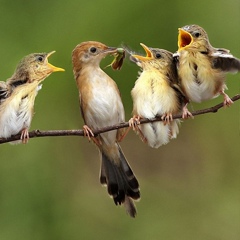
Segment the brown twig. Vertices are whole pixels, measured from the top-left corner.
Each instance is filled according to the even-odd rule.
[[[30,132],[29,133],[29,138],[43,137],[64,136],[84,136],[84,134],[83,130],[48,130],[46,131],[34,130]],[[126,128],[130,126],[128,122],[124,122],[116,125],[110,126],[108,126],[103,128],[95,131],[93,131],[94,135],[98,135],[98,134],[122,128]],[[195,116],[204,114],[209,113],[216,113],[219,109],[223,107],[223,102],[212,107],[205,109],[199,110],[192,112],[192,115]],[[21,134],[18,134],[6,139],[4,138],[0,138],[0,144],[1,144],[17,140],[19,140]],[[143,124],[151,122],[162,121],[160,116],[152,119],[141,119],[139,124]],[[232,101],[236,101],[240,99],[240,94],[238,94],[233,97],[232,96]],[[176,115],[172,117],[174,118],[172,119],[179,119],[183,117],[180,115]]]

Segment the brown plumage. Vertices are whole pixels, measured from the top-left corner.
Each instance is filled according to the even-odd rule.
[[[99,66],[101,60],[108,55],[116,54],[119,49],[110,47],[98,42],[91,41],[87,42],[84,42],[76,46],[72,54],[73,71],[79,92],[80,104],[82,114],[85,124],[84,129],[89,138],[91,137],[93,141],[99,149],[101,158],[101,163],[100,182],[107,185],[108,192],[113,198],[116,205],[124,204],[128,213],[133,217],[136,215],[136,210],[133,201],[140,198],[139,186],[138,182],[131,169],[118,143],[119,140],[124,133],[123,130],[116,130],[100,134],[93,137],[92,130],[96,130],[104,127],[113,125],[124,121],[125,119],[123,106],[118,88],[116,84]]]

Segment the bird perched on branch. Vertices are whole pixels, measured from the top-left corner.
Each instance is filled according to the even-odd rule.
[[[195,102],[200,102],[217,97],[220,93],[224,98],[224,106],[230,106],[233,102],[225,92],[227,88],[225,82],[225,77],[227,72],[235,73],[240,70],[240,60],[234,57],[229,50],[219,48],[215,48],[210,44],[208,36],[205,30],[201,27],[197,25],[187,25],[179,29],[178,42],[178,50],[174,55],[177,62],[178,70],[182,88],[189,100]]]
[[[179,131],[179,125],[180,121],[179,119],[173,120],[172,116],[181,113],[183,109],[185,99],[178,85],[178,79],[176,67],[173,61],[172,53],[166,50],[155,48],[151,48],[141,43],[141,45],[144,49],[146,53],[146,57],[139,55],[132,54],[130,59],[138,65],[142,70],[139,77],[135,83],[135,85],[131,92],[133,103],[133,118],[130,119],[129,123],[140,135],[143,141],[147,142],[150,147],[157,148],[164,144],[168,143],[171,138],[176,138]],[[158,116],[162,116],[162,122],[156,122],[138,125],[141,118],[145,118],[150,119]],[[186,111],[184,114],[188,114]]]
[[[13,135],[17,134],[21,132],[21,139],[22,143],[27,143],[29,138],[28,132],[32,119],[34,112],[34,102],[38,91],[41,87],[40,83],[53,72],[60,71],[64,71],[64,69],[56,67],[48,63],[48,57],[54,53],[55,51],[48,53],[34,53],[27,56],[22,59],[18,65],[13,75],[5,82],[0,82],[0,138],[7,138]],[[20,141],[16,141],[13,143],[17,143]]]
[[[121,49],[109,47],[99,42],[91,41],[80,43],[76,46],[72,53],[73,72],[79,92],[81,111],[85,124],[83,129],[88,137],[92,139],[100,151],[101,160],[100,183],[106,185],[108,192],[113,198],[116,205],[124,204],[127,211],[131,217],[135,217],[136,211],[133,200],[136,200],[140,198],[139,186],[138,182],[121,149],[118,143],[124,133],[121,129],[99,134],[98,136],[94,136],[93,131],[108,126],[123,122],[125,118],[124,110],[119,91],[116,84],[99,66],[102,59],[108,55],[124,55]],[[111,66],[115,69],[119,69],[123,61],[117,57]]]

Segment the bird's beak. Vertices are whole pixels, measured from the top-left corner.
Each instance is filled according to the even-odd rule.
[[[54,66],[51,64],[47,62],[48,67],[53,71],[51,72],[64,71],[66,71],[62,68],[59,68]],[[47,54],[47,61],[49,57],[54,53],[56,52],[54,51],[53,51]]]
[[[138,59],[139,60],[145,61],[152,58],[152,54],[150,50],[147,46],[142,43],[139,44],[142,46],[146,53],[146,54],[145,58],[144,56],[132,54],[131,56],[134,58]]]
[[[190,33],[189,33],[181,28],[179,28],[178,43],[179,50],[181,50],[185,48],[190,45],[193,41],[193,39]]]
[[[119,48],[113,47],[108,47],[101,52],[101,53],[110,54],[112,54],[117,53],[118,49]]]

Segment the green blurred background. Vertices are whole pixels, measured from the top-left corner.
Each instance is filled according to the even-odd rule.
[[[13,146],[9,144],[0,145],[0,240],[37,240],[116,239],[132,239],[211,240],[240,239],[240,175],[240,100],[227,109],[221,109],[218,113],[202,115],[183,122],[177,139],[158,149],[151,149],[140,141],[132,131],[121,145],[141,184],[141,201],[137,203],[138,214],[135,220],[128,217],[122,207],[116,207],[99,182],[99,157],[95,146],[82,137],[55,137],[31,139],[27,145]],[[153,47],[165,48],[173,52],[177,50],[177,41],[178,27],[194,23],[203,26],[207,31],[213,46],[228,48],[236,56],[240,57],[240,0],[164,1],[97,0],[81,1],[46,0],[38,1],[18,1],[0,0],[0,63],[1,81],[10,77],[20,59],[30,53],[57,50],[50,60],[53,65],[65,68],[66,72],[52,74],[44,83],[35,103],[35,114],[31,128],[45,130],[82,128],[83,122],[80,116],[77,88],[72,73],[71,52],[78,43],[89,40],[100,41],[110,46],[119,46],[124,43],[134,50],[142,53],[140,42]],[[138,67],[126,60],[121,71],[106,70],[116,81],[120,89],[126,110],[126,120],[131,117],[132,102],[130,92],[137,77]],[[228,94],[232,96],[240,92],[240,79],[239,75],[228,75]],[[201,104],[190,104],[190,111],[212,106],[222,101],[222,96]],[[102,64],[103,68],[113,60],[107,57]]]

